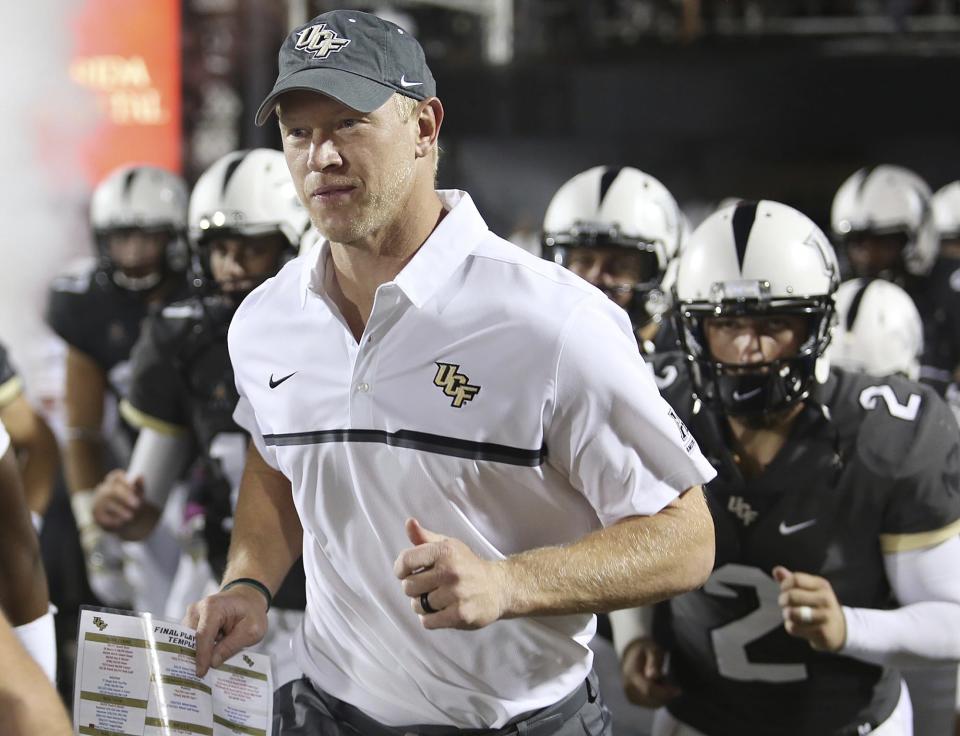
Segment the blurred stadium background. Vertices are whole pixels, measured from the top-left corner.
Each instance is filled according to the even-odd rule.
[[[859,166],[884,162],[906,165],[920,172],[934,188],[960,177],[960,113],[955,84],[960,70],[960,0],[410,0],[385,3],[258,0],[37,0],[8,6],[0,33],[0,57],[4,73],[0,245],[0,329],[35,398],[52,401],[61,384],[55,344],[41,321],[46,284],[72,260],[93,252],[85,214],[94,182],[116,165],[130,161],[152,162],[182,172],[191,184],[206,166],[230,149],[279,144],[275,127],[255,128],[252,115],[276,75],[276,51],[287,29],[331,8],[349,6],[382,14],[415,32],[425,47],[446,107],[440,184],[469,190],[494,230],[533,246],[548,198],[568,176],[598,163],[635,165],[657,176],[678,196],[694,225],[724,196],[769,197],[791,203],[826,226],[830,201],[837,186]]]

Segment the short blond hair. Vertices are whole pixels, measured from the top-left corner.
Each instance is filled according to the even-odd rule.
[[[405,95],[394,93],[393,98],[400,122],[407,122],[414,113],[419,101]]]
[[[409,121],[414,114],[418,106],[420,101],[402,94],[394,93],[393,98],[395,107],[401,123],[405,123]],[[436,179],[439,164],[440,152],[440,147],[436,142],[433,147],[434,178]]]

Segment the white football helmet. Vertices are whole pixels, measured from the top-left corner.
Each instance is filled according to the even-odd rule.
[[[544,216],[542,241],[543,257],[565,266],[569,264],[570,248],[623,247],[649,254],[649,265],[643,269],[647,276],[633,287],[634,295],[627,309],[636,327],[662,312],[665,301],[659,287],[669,261],[677,253],[682,235],[682,215],[674,197],[656,178],[633,167],[597,166],[576,175],[560,187],[551,200]]]
[[[931,205],[935,225],[940,239],[960,239],[960,181],[953,181],[940,189],[932,196]]]
[[[676,320],[681,346],[687,352],[695,397],[709,403],[732,415],[755,415],[778,411],[807,397],[815,380],[826,381],[828,366],[824,353],[829,343],[834,316],[833,294],[837,286],[839,269],[833,248],[821,230],[807,216],[784,204],[766,200],[758,202],[742,201],[711,214],[691,235],[680,256],[675,285]],[[732,366],[715,360],[708,349],[704,327],[706,317],[741,316],[774,316],[778,314],[800,315],[807,319],[807,335],[796,356],[749,366]]]
[[[902,254],[903,266],[908,273],[921,276],[929,272],[936,258],[938,247],[938,240],[930,209],[931,190],[925,181],[915,173],[903,167],[890,165],[861,168],[848,178],[837,191],[833,200],[831,214],[832,229],[838,242],[844,244],[866,233],[878,235],[902,235],[904,239]]]
[[[122,288],[137,291],[153,288],[163,277],[162,271],[141,278],[131,278],[124,275],[112,262],[106,240],[111,233],[133,230],[151,232],[169,233],[165,264],[166,268],[182,269],[185,254],[183,236],[186,227],[187,207],[187,188],[181,177],[162,168],[146,165],[125,165],[113,170],[99,183],[93,192],[90,208],[90,221],[97,244],[101,268],[108,273],[116,284]]]
[[[216,161],[198,178],[190,197],[189,210],[189,233],[193,259],[194,280],[196,285],[212,280],[205,245],[211,238],[226,235],[252,237],[276,234],[282,235],[286,246],[284,260],[297,256],[302,239],[310,225],[309,216],[299,199],[283,154],[275,150],[261,148],[230,152]]]
[[[918,310],[909,295],[896,284],[879,279],[852,279],[840,285],[835,296],[838,321],[828,353],[831,363],[846,369],[875,376],[884,376],[900,372],[912,380],[918,379],[923,348],[923,325]]]

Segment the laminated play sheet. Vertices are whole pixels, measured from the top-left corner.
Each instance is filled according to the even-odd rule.
[[[200,678],[196,675],[195,630],[145,614],[83,609],[80,616],[74,709],[74,733],[95,736],[168,736],[192,735],[231,736],[235,734],[266,736],[271,732],[273,687],[270,657],[261,653],[242,652]]]

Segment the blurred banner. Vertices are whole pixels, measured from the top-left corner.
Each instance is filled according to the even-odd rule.
[[[153,164],[179,172],[181,168],[181,119],[180,0],[87,0],[75,12],[70,24],[73,45],[69,71],[71,79],[96,101],[97,119],[85,134],[81,143],[80,157],[86,177],[91,186],[116,166],[133,161]]]

